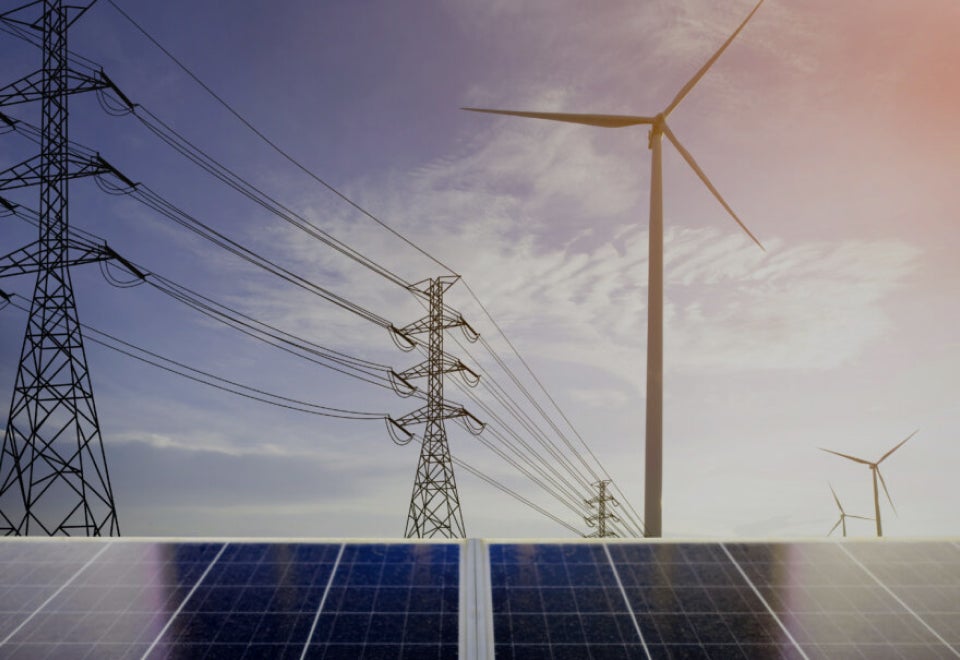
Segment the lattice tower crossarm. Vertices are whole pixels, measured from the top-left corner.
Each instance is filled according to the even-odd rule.
[[[427,377],[427,402],[424,407],[395,421],[400,426],[419,423],[424,424],[421,448],[404,534],[408,538],[465,538],[466,534],[444,422],[448,419],[462,417],[475,418],[462,407],[450,405],[444,401],[443,382],[446,373],[465,371],[477,376],[461,362],[447,357],[443,349],[444,331],[449,328],[467,325],[461,317],[454,317],[445,313],[443,300],[444,292],[459,278],[455,277],[437,277],[416,285],[421,293],[425,293],[429,303],[429,313],[427,317],[398,331],[405,336],[422,333],[427,335],[427,360],[399,375],[405,379]]]
[[[70,274],[68,204],[68,181],[70,174],[67,98],[69,94],[67,31],[71,21],[67,12],[86,9],[64,5],[63,0],[44,0],[38,4],[43,16],[32,26],[43,31],[42,120],[38,272],[0,457],[0,532],[9,535],[24,535],[37,532],[50,535],[119,535],[119,527]]]

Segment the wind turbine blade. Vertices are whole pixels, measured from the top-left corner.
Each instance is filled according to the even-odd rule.
[[[889,493],[888,489],[882,474],[878,468],[876,468],[877,476],[878,476],[883,489],[887,497],[890,504],[894,511],[895,515],[898,515],[896,508]]]
[[[686,161],[716,198],[741,228],[762,250],[766,251],[764,247],[760,242],[742,222],[723,198],[693,158],[691,154],[682,146],[670,128],[664,122],[663,129],[665,134]]]
[[[871,521],[874,519],[872,518],[862,516],[849,514],[845,514],[847,518],[852,518]]]
[[[836,504],[840,512],[845,515],[845,513],[839,500],[837,495],[831,485],[828,481],[828,485],[830,489]]]
[[[579,114],[571,113],[558,113],[534,112],[487,109],[465,107],[460,110],[483,113],[505,115],[572,123],[611,128],[615,128],[654,123],[654,118],[628,115]]]
[[[890,450],[883,455],[877,462],[877,465],[884,460],[907,442],[911,438],[917,433],[919,429],[917,429],[906,438]]]
[[[828,536],[831,536],[834,531],[840,526],[842,522],[842,518],[835,523],[835,524],[828,533],[827,537]]]
[[[671,103],[667,107],[662,114],[666,117],[670,114],[710,68],[735,38],[759,8],[764,0],[760,0],[757,4],[740,25],[723,44],[719,49],[686,84],[678,93]]]
[[[856,462],[870,466],[872,463],[863,459],[824,448],[820,448],[820,450],[839,456],[843,457]]]

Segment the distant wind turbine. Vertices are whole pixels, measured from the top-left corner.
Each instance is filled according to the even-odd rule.
[[[680,143],[666,123],[666,119],[709,69],[744,27],[764,1],[760,0],[746,18],[718,50],[682,88],[666,108],[655,116],[553,113],[467,108],[461,108],[469,111],[541,119],[609,128],[617,128],[639,125],[650,125],[649,146],[652,152],[652,165],[649,230],[647,373],[644,522],[646,537],[662,537],[662,398],[663,364],[663,221],[661,139],[664,134],[706,186],[747,235],[763,250],[763,245],[740,220],[690,154]]]
[[[836,524],[832,527],[827,536],[831,536],[838,527],[842,527],[842,534],[844,538],[847,537],[846,518],[852,518],[864,520],[873,520],[867,517],[856,515],[846,513],[843,508],[837,495],[832,486],[828,483],[835,502],[840,512],[840,516]]]
[[[917,429],[894,447],[888,451],[875,462],[871,462],[864,459],[823,448],[821,450],[847,459],[868,466],[872,473],[873,492],[875,503],[875,516],[877,536],[882,538],[882,528],[878,489],[878,479],[881,484],[891,506],[896,514],[896,509],[879,468],[879,464],[887,458],[903,445],[919,431]]]

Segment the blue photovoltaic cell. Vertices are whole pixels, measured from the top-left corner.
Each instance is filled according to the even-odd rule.
[[[380,660],[444,660],[458,657],[459,622],[459,576],[460,546],[456,544],[353,544],[346,546],[315,630],[307,657],[328,660],[354,660],[361,658]]]
[[[774,619],[718,545],[686,543],[626,544],[616,543],[608,546],[617,573],[622,583],[651,657],[711,658],[802,657]]]
[[[333,544],[244,543],[228,546],[184,605],[151,653],[150,658],[186,657],[195,658],[299,658],[305,645],[340,546]]]
[[[222,544],[113,543],[108,546],[79,543],[64,547],[79,555],[92,555],[103,548],[96,560],[75,573],[74,579],[17,631],[3,647],[3,658],[140,658],[209,564]]]
[[[640,639],[602,545],[523,544],[519,545],[496,544],[489,547],[491,579],[495,657],[499,660],[528,660],[544,658],[590,658],[597,660],[636,658],[644,657]]]
[[[956,653],[943,643],[886,590],[837,545],[826,543],[773,543],[769,544],[728,544],[729,551],[800,646],[811,657],[876,658],[957,658]],[[866,544],[848,544],[852,554],[875,554]],[[901,566],[889,571],[885,577],[899,582],[898,571],[907,567]]]

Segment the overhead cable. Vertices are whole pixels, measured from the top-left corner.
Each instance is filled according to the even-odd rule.
[[[426,251],[355,202],[301,163],[254,126],[177,58],[128,14],[124,11],[112,0],[106,0],[112,7],[203,89],[247,128],[282,157],[342,200],[417,251],[453,275],[457,274],[454,270]]]
[[[384,413],[363,412],[321,405],[271,393],[262,389],[239,383],[190,366],[120,339],[85,323],[80,323],[81,328],[95,336],[88,336],[89,340],[145,363],[202,384],[243,397],[279,407],[326,417],[361,420],[386,420],[389,416]],[[25,312],[30,312],[28,308],[17,302],[10,302],[13,306]],[[18,294],[14,294],[17,298],[23,298]]]
[[[388,375],[392,370],[390,366],[356,357],[321,345],[254,318],[135,263],[127,262],[144,275],[144,279],[136,278],[135,283],[145,283],[167,296],[217,321],[260,341],[298,357],[332,370],[387,389],[395,390]],[[70,240],[78,242],[82,248],[93,251],[100,245],[107,246],[106,240],[96,234],[73,226],[70,233],[77,235]],[[38,226],[39,220],[35,212],[17,204],[12,211],[17,217],[34,226]],[[115,278],[109,279],[113,285]]]

